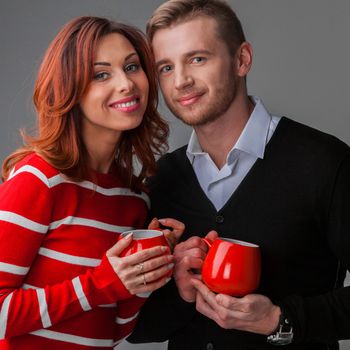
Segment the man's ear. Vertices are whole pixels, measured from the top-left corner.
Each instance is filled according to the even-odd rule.
[[[235,57],[235,64],[236,72],[237,76],[241,77],[245,77],[248,73],[249,72],[252,65],[253,53],[252,46],[247,42],[243,42],[239,47],[236,52]]]

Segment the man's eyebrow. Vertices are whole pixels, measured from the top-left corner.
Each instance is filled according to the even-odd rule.
[[[187,52],[184,56],[187,57],[202,55],[213,55],[213,53],[211,51],[203,49],[204,50],[195,50]]]
[[[155,65],[156,65],[156,69],[157,68],[162,65],[165,64],[166,64],[170,61],[167,59],[163,59],[158,61],[157,61]]]
[[[204,55],[210,56],[214,54],[211,51],[202,49],[204,50],[193,50],[185,53],[183,56],[185,59],[193,56]],[[163,59],[162,59],[156,62],[156,66],[157,68],[162,65],[165,64],[169,63],[171,60],[167,58]]]
[[[99,62],[95,62],[94,65],[95,66],[99,65],[106,66],[111,66],[111,63],[103,61]],[[125,57],[124,61],[126,61],[133,57],[134,56],[138,56],[137,52],[133,52],[129,54]]]

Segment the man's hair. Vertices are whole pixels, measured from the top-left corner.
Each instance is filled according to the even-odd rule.
[[[147,34],[151,43],[157,30],[167,28],[173,25],[188,21],[201,16],[205,16],[216,20],[218,28],[218,36],[224,41],[228,48],[231,55],[234,55],[239,46],[246,40],[241,23],[233,9],[225,2],[220,0],[171,0],[167,1],[156,9],[147,24]]]

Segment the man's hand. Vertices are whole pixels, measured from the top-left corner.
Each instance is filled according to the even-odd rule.
[[[185,229],[185,225],[181,222],[177,220],[171,218],[167,218],[161,219],[153,218],[148,227],[148,229],[158,229],[160,228],[160,224],[167,227],[171,228],[171,230],[169,229],[162,229],[162,231],[168,242],[171,249],[171,251],[173,251],[175,246],[179,240]]]
[[[201,278],[199,273],[208,249],[206,244],[200,237],[194,236],[187,240],[176,245],[174,251],[175,266],[173,275],[180,295],[186,302],[195,302],[197,292],[191,282],[191,278]],[[218,236],[217,232],[211,230],[206,236],[206,238],[212,241]]]
[[[192,286],[197,290],[196,299],[196,307],[199,312],[216,322],[221,327],[227,329],[234,329],[267,335],[271,334],[275,330],[278,325],[280,313],[280,308],[272,303],[269,298],[262,295],[254,294],[250,294],[240,298],[232,297],[228,295],[220,294],[216,294],[210,291],[207,286],[197,279],[191,279]]]

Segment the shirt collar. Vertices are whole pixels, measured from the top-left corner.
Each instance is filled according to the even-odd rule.
[[[242,132],[236,143],[227,156],[227,163],[229,164],[233,162],[234,158],[234,150],[236,149],[249,154],[258,158],[263,158],[271,120],[271,116],[263,104],[260,98],[255,96],[251,96],[252,101],[255,103],[255,107]],[[187,148],[187,155],[191,163],[192,163],[195,156],[207,154],[202,150],[195,132],[193,129]]]

